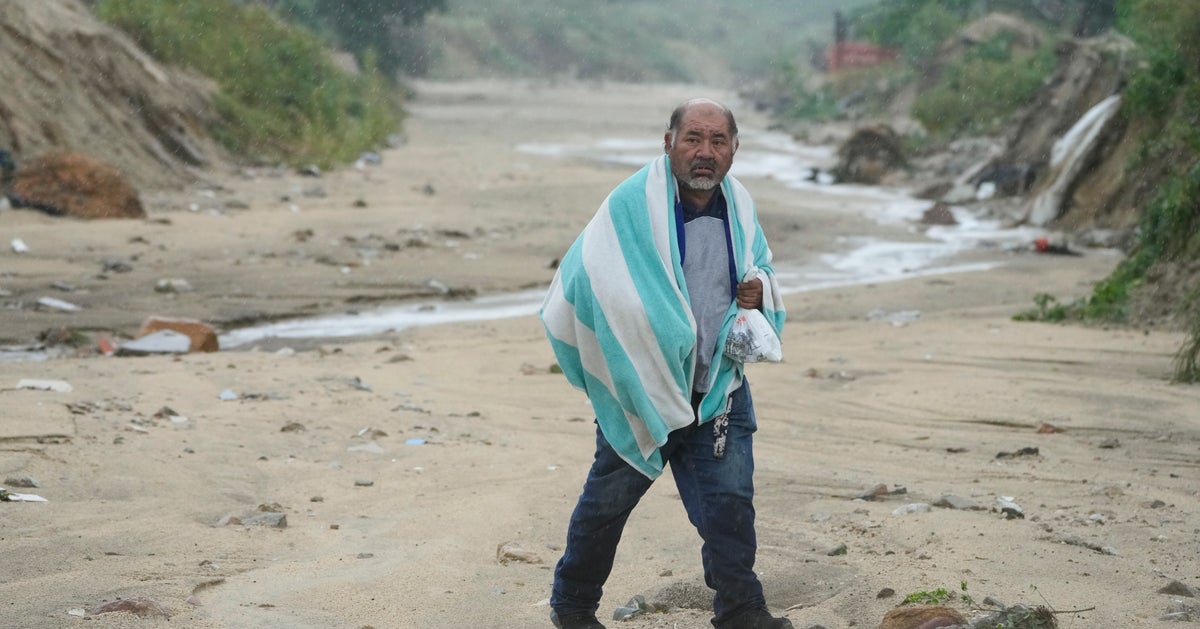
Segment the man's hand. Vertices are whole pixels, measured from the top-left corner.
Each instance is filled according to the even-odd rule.
[[[756,278],[746,282],[742,282],[737,285],[737,296],[736,300],[739,307],[749,309],[757,309],[761,307],[763,299],[763,288],[761,279]]]

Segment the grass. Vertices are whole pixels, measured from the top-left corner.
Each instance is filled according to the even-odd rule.
[[[188,68],[213,78],[219,87],[215,102],[220,122],[211,130],[214,136],[234,152],[263,161],[284,161],[295,164],[312,163],[325,166],[354,159],[361,151],[377,145],[400,125],[400,111],[394,91],[372,68],[355,77],[335,67],[321,38],[303,28],[285,23],[261,6],[237,4],[231,0],[100,0],[95,9],[98,16],[127,32],[149,53],[163,62]]]

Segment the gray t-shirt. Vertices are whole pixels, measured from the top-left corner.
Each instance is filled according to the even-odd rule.
[[[685,236],[683,269],[693,315],[697,323],[697,363],[693,386],[694,392],[705,393],[710,389],[709,378],[716,351],[716,344],[721,326],[734,298],[734,280],[731,276],[729,239],[727,224],[727,205],[719,189],[710,202],[704,209],[696,209],[682,203]]]

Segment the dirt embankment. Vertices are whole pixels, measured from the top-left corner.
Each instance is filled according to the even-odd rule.
[[[0,149],[11,153],[18,164],[55,149],[86,153],[114,165],[140,188],[172,187],[193,180],[224,158],[220,149],[205,131],[214,114],[210,101],[215,88],[205,80],[159,64],[122,33],[100,22],[80,0],[0,0],[0,85],[8,86],[0,91]]]

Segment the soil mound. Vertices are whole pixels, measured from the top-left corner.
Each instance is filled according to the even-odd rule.
[[[67,215],[85,219],[108,218],[145,218],[145,213],[137,191],[115,168],[82,154],[65,152],[52,152],[33,159],[15,175],[8,192],[9,199],[15,207],[27,207],[40,210],[53,215]]]
[[[19,172],[25,162],[53,150],[62,150],[89,154],[115,166],[140,188],[176,186],[199,178],[199,168],[210,167],[224,155],[207,134],[206,128],[215,115],[210,99],[216,88],[205,81],[158,64],[122,33],[98,21],[81,0],[0,0],[0,86],[0,140],[0,149],[12,152]]]

